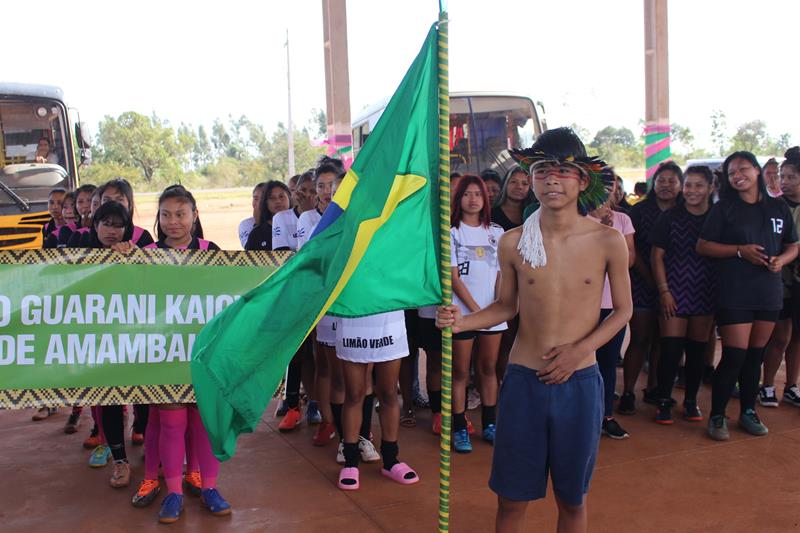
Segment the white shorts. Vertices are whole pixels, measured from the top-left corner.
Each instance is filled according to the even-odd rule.
[[[338,318],[332,316],[324,315],[317,324],[316,329],[316,337],[318,342],[327,346],[332,347],[336,346],[336,327]]]
[[[403,310],[356,318],[340,318],[336,332],[336,351],[338,359],[359,363],[369,363],[389,361],[405,357],[409,354],[408,341],[406,335],[405,318]]]

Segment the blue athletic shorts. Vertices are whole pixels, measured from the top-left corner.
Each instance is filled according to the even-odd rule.
[[[603,414],[603,382],[597,365],[576,371],[565,384],[547,385],[540,381],[535,370],[519,365],[509,364],[499,395],[492,469],[488,487],[500,496],[509,500],[524,501],[545,498],[548,474],[552,477],[554,493],[568,505],[581,505],[589,486],[598,450]]]

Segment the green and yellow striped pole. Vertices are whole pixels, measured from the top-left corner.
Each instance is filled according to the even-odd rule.
[[[449,133],[449,85],[447,12],[440,9],[438,32],[438,84],[439,100],[438,104],[439,130],[439,188],[440,210],[440,273],[443,302],[447,306],[452,300],[450,244],[450,156]],[[439,499],[439,532],[449,532],[451,451],[452,405],[452,328],[446,328],[442,332],[441,391],[442,424],[440,442]]]

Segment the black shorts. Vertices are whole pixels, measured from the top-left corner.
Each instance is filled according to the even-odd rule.
[[[716,323],[718,327],[741,324],[751,323],[755,321],[777,322],[780,315],[780,310],[751,310],[729,309],[718,309],[715,314]]]
[[[435,353],[441,353],[442,334],[440,329],[436,327],[435,319],[421,318],[420,316],[418,324],[418,335],[417,339],[420,347],[428,354]]]
[[[501,334],[506,330],[496,331],[479,331],[469,331],[457,333],[452,336],[453,340],[471,340],[475,339],[479,336],[486,335],[496,335]]]

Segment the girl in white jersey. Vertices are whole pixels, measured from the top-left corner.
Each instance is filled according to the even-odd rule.
[[[409,355],[409,350],[404,311],[398,310],[359,318],[338,318],[335,323],[336,343],[336,355],[342,365],[345,389],[345,401],[342,417],[342,430],[341,457],[337,457],[337,461],[344,464],[339,476],[338,487],[343,490],[357,490],[360,485],[358,465],[360,460],[364,462],[374,462],[383,459],[381,474],[400,484],[409,485],[419,481],[418,474],[405,463],[398,460],[398,436],[400,424],[400,406],[397,395],[397,387],[400,374],[401,360]],[[380,401],[381,452],[378,456],[370,438],[371,418],[375,396],[372,392],[373,368],[376,381],[375,388]]]
[[[453,303],[459,306],[464,314],[477,311],[494,301],[499,269],[497,254],[499,240],[504,232],[501,226],[492,224],[485,183],[477,176],[466,175],[462,177],[456,189],[451,217],[451,261],[453,284]],[[477,365],[480,376],[479,387],[481,396],[483,439],[493,444],[495,432],[495,416],[498,388],[496,370],[502,332],[507,328],[506,322],[487,330],[464,332],[453,335],[453,442],[455,450],[460,453],[468,453],[472,450],[465,413],[465,394],[473,345],[477,341],[478,350]]]

